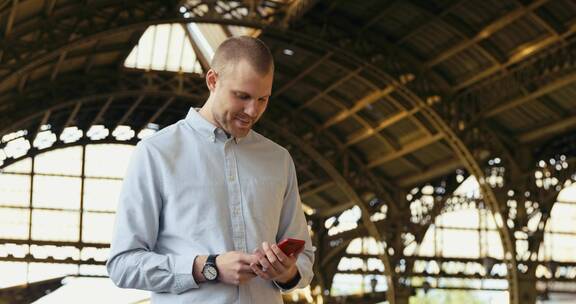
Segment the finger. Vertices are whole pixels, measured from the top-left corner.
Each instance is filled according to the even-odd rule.
[[[239,261],[244,264],[248,265],[251,263],[255,262],[257,259],[255,255],[254,254],[240,253],[239,257]]]
[[[277,276],[281,273],[281,269],[279,269],[271,263],[268,261],[267,257],[263,257],[260,261],[259,259],[260,264],[262,267],[261,271],[262,271],[268,274],[271,278],[275,278]]]
[[[281,263],[285,266],[290,266],[290,258],[275,244],[274,243],[271,247],[271,249],[275,254],[279,261]]]
[[[268,274],[262,271],[257,264],[251,264],[252,271],[258,276],[264,279],[269,280],[271,279]]]
[[[265,256],[265,255],[264,251],[259,248],[256,251],[255,249],[254,255],[256,258],[258,260],[263,257]]]
[[[264,242],[263,245],[264,252],[270,262],[270,263],[274,264],[277,260],[277,258],[275,254],[271,249],[271,248],[267,242]]]
[[[272,264],[269,261],[266,256],[261,256],[258,261],[258,262],[262,268],[262,271],[267,272],[267,269],[273,268]]]
[[[278,274],[284,273],[287,269],[278,259],[273,263],[271,263],[272,266],[275,272]]]
[[[272,265],[276,273],[280,274],[286,271],[286,267],[280,261],[273,250],[272,251],[272,246],[271,246],[267,243],[265,243],[266,246],[264,247],[266,255],[267,256],[269,261]]]

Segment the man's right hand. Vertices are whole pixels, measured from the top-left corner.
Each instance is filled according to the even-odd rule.
[[[251,269],[250,264],[258,262],[257,256],[255,255],[236,251],[232,251],[219,255],[216,259],[216,265],[219,273],[218,280],[219,281],[227,284],[236,285],[244,284],[256,276]],[[205,282],[202,272],[207,256],[198,256],[195,261],[194,266],[194,278],[196,282]]]
[[[231,251],[218,256],[216,260],[216,264],[219,272],[219,279],[220,281],[228,284],[239,285],[247,282],[256,276],[251,269],[250,264],[258,261],[257,256],[254,255],[236,251]]]

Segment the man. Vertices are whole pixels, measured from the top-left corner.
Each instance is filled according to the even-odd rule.
[[[116,218],[115,233],[107,266],[110,277],[119,287],[151,290],[153,303],[282,303],[281,292],[304,287],[312,280],[313,250],[299,196],[294,165],[288,151],[250,129],[265,111],[271,93],[274,68],[271,52],[260,40],[248,36],[227,39],[217,50],[205,79],[210,92],[209,98],[200,110],[191,109],[186,118],[141,141],[136,148],[124,182]],[[304,251],[297,256],[286,256],[275,244],[285,238],[298,238],[306,241]]]

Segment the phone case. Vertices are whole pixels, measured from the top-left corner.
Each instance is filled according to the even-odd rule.
[[[301,252],[304,248],[305,241],[297,239],[288,238],[281,241],[278,245],[278,246],[286,255],[297,254]]]

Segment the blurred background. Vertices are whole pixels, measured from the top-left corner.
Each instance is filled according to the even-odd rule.
[[[149,292],[117,289],[108,279],[105,267],[120,187],[133,147],[138,141],[183,118],[190,107],[200,107],[207,97],[204,76],[216,46],[230,35],[250,35],[266,41],[276,59],[275,84],[269,108],[255,129],[290,150],[297,168],[301,196],[316,250],[315,277],[310,287],[285,295],[285,303],[576,303],[576,3],[569,0],[373,0],[355,1],[287,0],[187,1],[29,0],[0,1],[0,303],[149,303]]]

